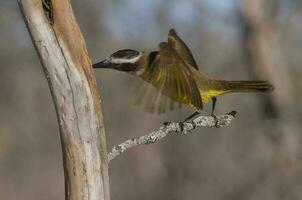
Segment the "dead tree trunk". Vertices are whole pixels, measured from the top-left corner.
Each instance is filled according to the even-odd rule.
[[[75,19],[69,0],[36,0],[18,0],[22,12],[28,29],[41,61],[52,95],[57,115],[60,131],[62,146],[64,171],[65,177],[65,187],[66,199],[71,200],[109,200],[109,187],[108,166],[105,136],[102,114],[97,87],[94,75],[82,35]]]

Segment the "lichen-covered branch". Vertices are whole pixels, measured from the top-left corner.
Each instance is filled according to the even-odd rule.
[[[214,127],[218,128],[228,126],[232,121],[235,117],[237,111],[232,111],[232,112],[222,115],[217,116],[216,119],[212,116],[200,116],[190,121],[184,122],[172,122],[166,123],[157,130],[143,136],[136,138],[129,139],[118,145],[113,147],[111,152],[108,155],[108,161],[111,161],[122,153],[133,147],[140,145],[154,143],[161,140],[170,134],[174,134],[178,133],[184,135],[190,132],[199,127]]]

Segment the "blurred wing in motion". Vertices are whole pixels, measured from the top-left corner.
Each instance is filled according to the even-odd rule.
[[[179,37],[174,29],[170,29],[168,36],[168,42],[170,45],[178,54],[183,60],[183,61],[187,63],[191,66],[198,70],[198,67],[196,62],[190,50],[181,38]]]
[[[149,90],[142,89],[138,94],[141,98],[145,98],[146,104],[146,111],[153,112],[157,109],[159,113],[164,113],[168,104],[173,108],[173,103],[169,103],[169,100],[177,101],[177,102],[193,106],[197,110],[202,110],[203,105],[200,92],[194,79],[194,77],[190,68],[178,55],[168,43],[160,43],[160,49],[156,56],[154,60],[149,67],[141,76],[142,79],[154,86],[157,92],[156,93]],[[138,100],[137,104],[143,103],[143,100]]]
[[[172,110],[176,107],[175,104],[176,102],[174,101],[166,95],[164,95],[160,92],[153,86],[152,85],[147,83],[148,82],[143,82],[137,87],[133,93],[134,99],[134,105],[139,106],[143,106],[144,111],[149,113],[153,113],[157,112],[157,114],[162,114],[166,112],[167,111]],[[182,103],[178,103],[178,107],[180,108]]]

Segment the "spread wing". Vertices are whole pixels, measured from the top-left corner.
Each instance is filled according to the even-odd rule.
[[[155,58],[153,62],[145,72],[141,76],[145,81],[153,85],[160,94],[156,95],[153,94],[148,97],[147,98],[151,107],[156,107],[160,110],[163,111],[167,103],[168,98],[175,101],[192,106],[193,107],[198,110],[202,110],[203,105],[202,102],[201,95],[189,66],[183,61],[171,46],[167,43],[160,43],[160,49]]]
[[[191,66],[198,70],[198,67],[196,62],[190,50],[181,38],[179,37],[174,29],[170,29],[168,36],[168,42],[174,50],[178,53],[181,58]]]

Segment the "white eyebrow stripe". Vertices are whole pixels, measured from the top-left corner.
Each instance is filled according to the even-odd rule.
[[[138,56],[135,57],[130,59],[120,58],[111,58],[111,62],[115,64],[128,63],[133,63],[137,62],[140,58],[142,54],[141,51]]]

